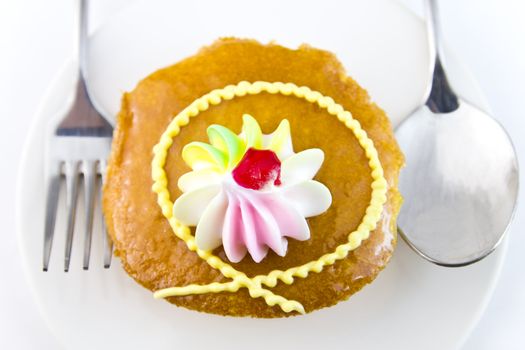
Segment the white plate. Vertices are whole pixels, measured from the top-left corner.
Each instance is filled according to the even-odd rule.
[[[494,287],[505,253],[506,243],[490,257],[473,266],[457,269],[442,268],[423,261],[400,241],[392,261],[373,283],[347,301],[305,316],[272,320],[227,318],[189,311],[152,298],[151,294],[127,276],[115,260],[110,270],[103,270],[100,222],[96,224],[90,271],[81,271],[82,236],[76,236],[70,273],[62,273],[64,238],[64,211],[60,212],[49,273],[41,272],[44,200],[43,163],[44,132],[47,121],[62,110],[74,84],[74,66],[71,62],[51,85],[28,138],[21,166],[18,188],[17,219],[20,246],[28,278],[41,311],[51,330],[66,347],[71,349],[148,348],[192,348],[196,345],[230,349],[253,348],[324,348],[330,345],[363,349],[448,349],[460,346],[482,313]],[[142,0],[133,4],[97,32],[92,41],[89,65],[92,90],[100,104],[113,116],[118,109],[121,92],[132,89],[139,79],[156,69],[181,59],[219,36],[253,37],[265,41],[276,39],[281,43],[294,46],[304,42],[336,52],[351,74],[365,87],[396,123],[419,103],[425,83],[426,52],[425,35],[421,21],[397,3],[389,0],[335,2],[336,1],[301,1],[301,12],[292,12],[299,2],[272,0],[256,2],[209,1],[163,2]],[[456,86],[470,99],[483,105],[483,100],[469,76],[453,61],[449,63]]]

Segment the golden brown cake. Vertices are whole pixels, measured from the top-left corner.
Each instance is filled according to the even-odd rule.
[[[115,251],[127,273],[139,283],[152,291],[173,287],[232,281],[193,251],[174,232],[158,203],[158,196],[153,190],[152,168],[153,150],[173,118],[199,97],[213,90],[244,81],[285,82],[307,87],[331,98],[352,114],[369,136],[377,150],[387,184],[387,197],[377,226],[361,244],[344,258],[327,265],[319,273],[311,272],[304,278],[295,278],[291,285],[280,281],[273,287],[264,287],[285,299],[299,301],[307,312],[333,305],[347,298],[372,281],[388,262],[396,245],[396,218],[402,201],[397,189],[399,168],[403,165],[403,157],[394,138],[390,123],[383,111],[371,101],[366,91],[345,74],[343,67],[333,54],[304,45],[295,51],[275,44],[264,45],[252,40],[222,39],[174,65],[159,70],[142,80],[133,91],[124,94],[115,132],[103,198],[103,207],[109,233],[115,245]],[[324,152],[324,161],[315,178],[331,191],[332,203],[326,212],[308,219],[311,237],[303,241],[289,239],[286,256],[280,256],[272,251],[258,263],[247,257],[236,263],[230,262],[221,246],[212,252],[223,261],[250,277],[305,264],[333,251],[348,240],[349,233],[357,229],[371,200],[373,178],[365,150],[346,125],[317,105],[296,97],[262,92],[224,101],[203,111],[173,137],[173,144],[169,147],[165,167],[170,200],[176,200],[182,193],[177,184],[180,177],[191,170],[181,156],[182,147],[194,141],[207,142],[206,131],[211,124],[220,124],[238,133],[241,129],[244,114],[253,115],[266,135],[275,130],[283,118],[289,121],[295,151],[318,148]],[[269,306],[264,298],[250,296],[248,288],[232,291],[167,297],[168,302],[191,309],[220,315],[266,317],[280,317],[298,314],[284,311],[277,305]]]

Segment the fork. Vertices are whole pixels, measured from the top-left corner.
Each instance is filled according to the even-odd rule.
[[[79,21],[79,73],[74,100],[72,105],[62,118],[52,129],[53,133],[47,136],[46,148],[45,152],[47,192],[43,252],[43,271],[48,270],[55,228],[61,182],[65,180],[66,186],[66,209],[67,215],[66,238],[64,265],[65,273],[69,270],[75,226],[76,211],[79,183],[82,176],[85,190],[85,217],[84,238],[83,269],[88,270],[89,266],[92,236],[95,202],[95,196],[101,197],[101,190],[106,168],[106,160],[110,150],[113,128],[99,112],[90,98],[86,83],[87,26],[88,22],[88,7],[87,0],[80,0],[79,7],[80,16]],[[105,224],[103,229],[104,253],[104,267],[109,268],[112,256],[112,243],[107,235]]]

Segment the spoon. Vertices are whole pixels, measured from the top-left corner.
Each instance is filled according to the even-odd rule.
[[[430,72],[433,81],[428,87],[426,102],[406,119],[396,130],[396,137],[406,157],[406,168],[401,171],[399,189],[405,200],[398,221],[400,234],[411,248],[424,258],[438,265],[453,267],[464,266],[481,260],[493,251],[502,240],[514,213],[518,191],[518,162],[512,142],[502,126],[481,109],[456,95],[448,83],[442,63],[436,0],[425,0],[425,13],[431,61]]]

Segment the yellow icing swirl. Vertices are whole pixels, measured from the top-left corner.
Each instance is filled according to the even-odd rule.
[[[386,201],[387,185],[382,166],[372,140],[367,135],[357,120],[353,119],[352,114],[331,98],[305,86],[299,87],[292,83],[258,81],[253,83],[243,81],[235,85],[229,85],[221,89],[214,90],[195,100],[172,120],[162,135],[159,142],[153,149],[152,172],[153,184],[152,189],[157,195],[157,201],[164,215],[168,220],[176,236],[183,240],[191,251],[195,252],[212,267],[218,270],[226,277],[233,280],[223,283],[215,282],[204,285],[192,285],[162,289],[155,292],[153,297],[158,298],[196,294],[227,292],[236,292],[241,288],[247,288],[252,298],[263,298],[269,306],[277,305],[286,313],[294,311],[304,314],[305,310],[302,304],[294,300],[289,300],[262,287],[264,285],[271,288],[276,286],[279,280],[289,285],[294,282],[294,277],[306,278],[310,272],[320,273],[323,268],[347,257],[348,253],[360,246],[362,241],[367,239],[381,217],[383,206]],[[347,242],[337,246],[333,252],[323,255],[319,259],[284,270],[274,270],[266,275],[260,275],[250,278],[244,273],[239,271],[209,251],[198,249],[190,229],[174,218],[172,212],[173,206],[167,186],[168,180],[164,168],[168,150],[181,128],[187,125],[191,118],[206,110],[212,105],[220,104],[224,100],[230,100],[236,97],[258,94],[262,92],[295,96],[316,104],[334,116],[353,132],[368,158],[372,179],[372,187],[371,199],[361,222],[355,231],[349,233]]]

